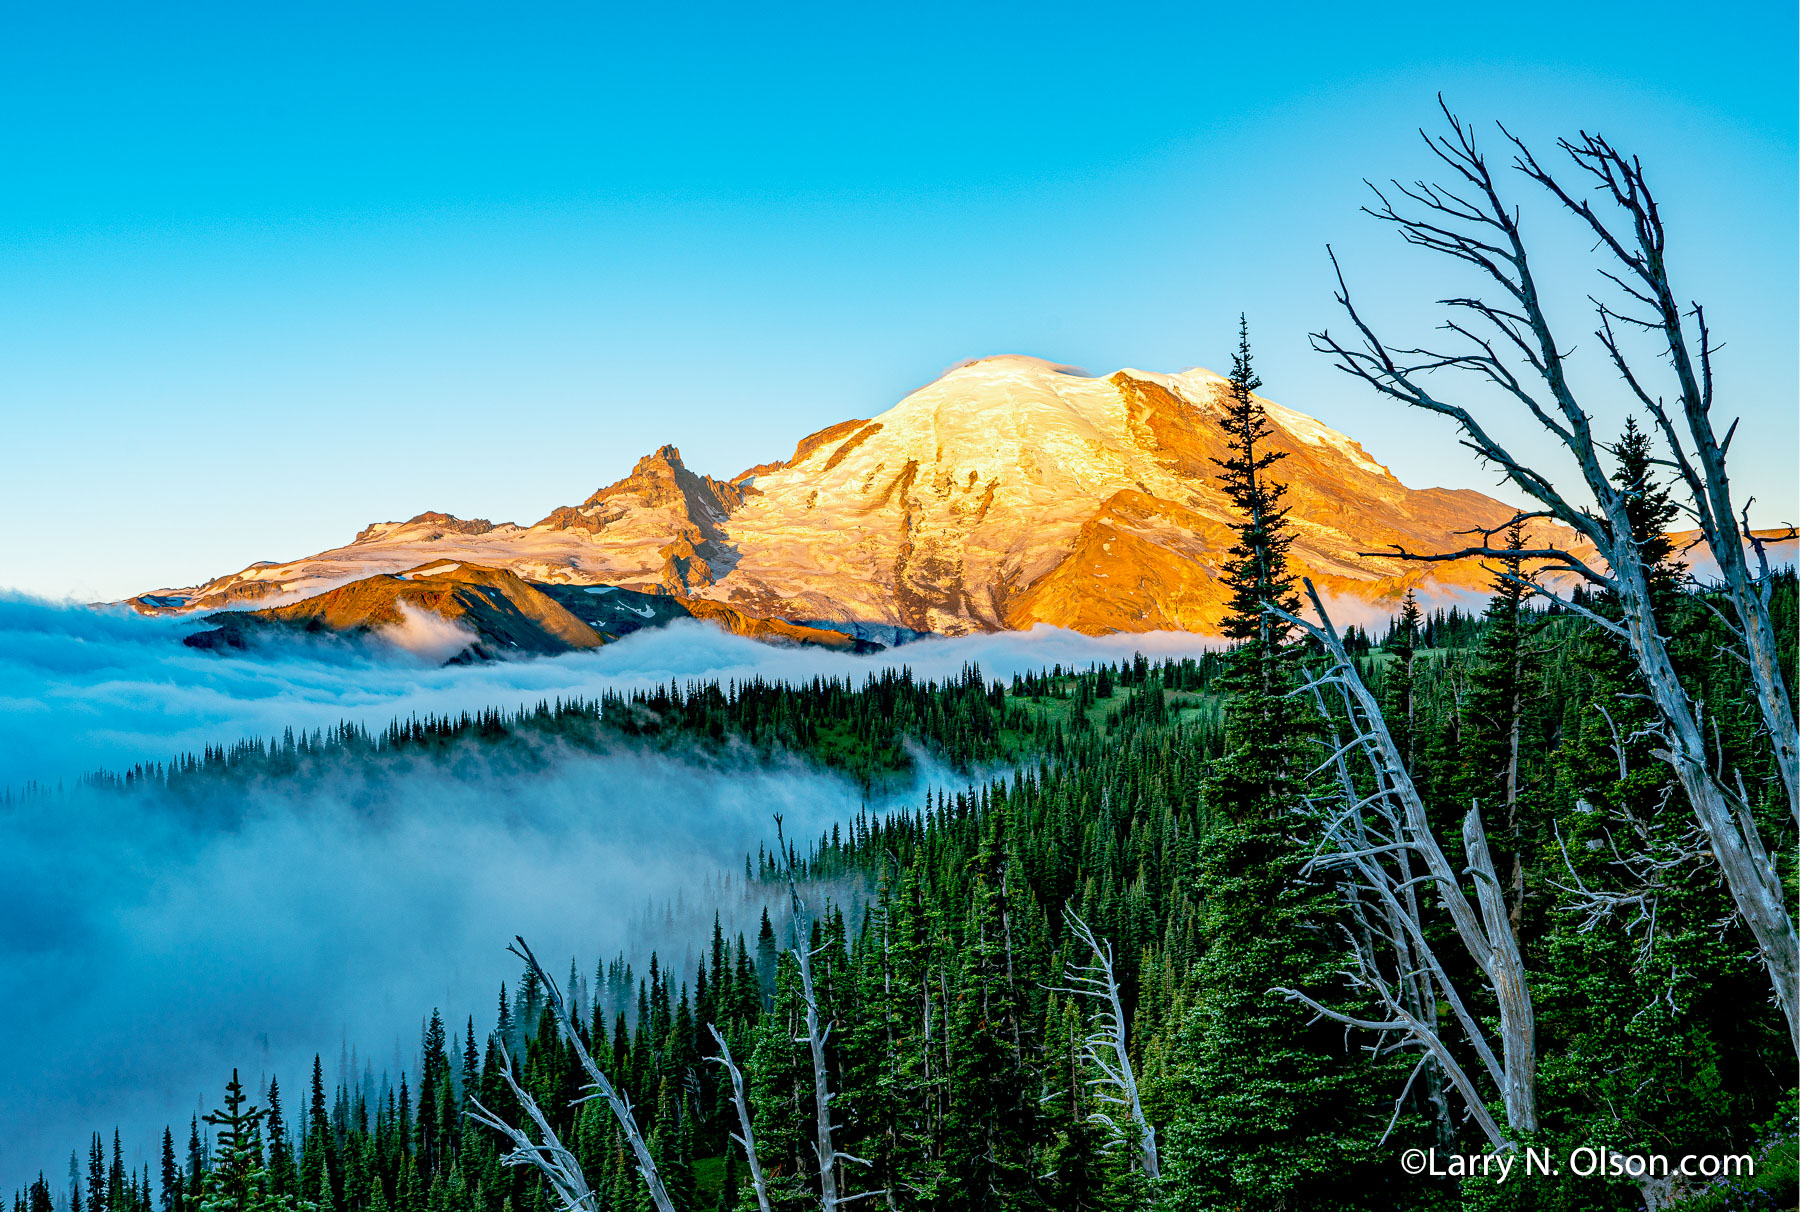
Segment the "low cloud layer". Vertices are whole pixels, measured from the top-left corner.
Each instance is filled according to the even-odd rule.
[[[435,1005],[489,1027],[498,983],[517,976],[504,942],[522,932],[555,964],[630,947],[647,902],[707,900],[703,880],[741,871],[742,855],[770,837],[770,813],[785,812],[795,834],[815,834],[862,806],[856,787],[803,765],[745,766],[660,754],[558,755],[538,773],[492,772],[479,762],[405,768],[377,786],[263,785],[223,806],[93,791],[24,799],[0,810],[0,1028],[20,1055],[0,1092],[0,1190],[13,1188],[44,1168],[55,1185],[90,1132],[124,1128],[129,1165],[150,1161],[164,1122],[184,1126],[236,1066],[259,1078],[276,1072],[297,1107],[314,1051],[333,1062],[344,1045],[390,1072],[416,1049],[420,1015]],[[224,656],[182,648],[181,622],[0,599],[0,787],[72,780],[84,771],[354,718],[377,726],[398,715],[520,703],[686,679],[861,677],[903,663],[925,678],[950,677],[975,660],[993,677],[1048,665],[1197,650],[1193,636],[1140,636],[1095,640],[1056,630],[921,643],[873,657],[767,647],[693,622],[639,634],[597,652],[490,666],[442,668],[404,647],[317,646],[274,656]]]
[[[486,1035],[499,981],[518,975],[503,947],[514,931],[526,934],[553,965],[578,954],[588,972],[595,957],[644,941],[647,904],[705,899],[702,883],[732,872],[741,892],[743,854],[771,835],[770,813],[782,812],[803,836],[857,811],[856,790],[812,769],[725,766],[639,752],[602,756],[568,754],[539,773],[491,772],[466,759],[450,769],[418,762],[382,784],[258,786],[224,804],[171,803],[162,793],[81,792],[31,801],[9,815],[0,852],[0,1033],[21,1044],[0,1097],[0,1180],[13,1186],[118,1123],[135,1149],[151,1149],[168,1121],[183,1135],[187,1119],[238,1065],[247,1077],[279,1073],[296,1107],[314,1051],[324,1053],[331,1073],[345,1043],[390,1073],[416,1050],[420,1015],[440,1005],[457,1025],[472,1010]],[[696,919],[681,938],[648,938],[671,961],[703,937]]]
[[[0,597],[0,788],[71,779],[101,766],[113,768],[284,729],[325,727],[347,718],[378,726],[397,716],[497,705],[506,706],[690,679],[847,677],[857,681],[884,667],[908,666],[925,679],[952,677],[971,660],[999,678],[1052,665],[1123,659],[1140,650],[1149,655],[1192,654],[1208,642],[1180,632],[1094,638],[1043,626],[1028,631],[925,641],[862,657],[809,648],[774,648],[692,621],[640,632],[601,649],[552,658],[468,667],[440,667],[429,627],[408,634],[409,646],[314,643],[247,656],[197,651],[179,644],[194,623]]]

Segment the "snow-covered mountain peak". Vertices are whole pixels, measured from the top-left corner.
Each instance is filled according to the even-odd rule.
[[[1015,354],[996,354],[964,360],[950,367],[935,382],[954,377],[971,378],[996,378],[1006,376],[1029,378],[1061,375],[1085,378],[1086,372],[1079,368],[1031,355]]]
[[[1003,354],[962,363],[870,419],[845,421],[801,438],[791,453],[722,481],[688,468],[672,444],[639,459],[630,474],[526,528],[431,513],[369,527],[347,546],[290,563],[251,568],[192,589],[160,591],[138,601],[145,610],[193,610],[292,601],[378,572],[395,573],[444,560],[505,569],[536,585],[619,586],[729,604],[748,615],[949,633],[1053,623],[1088,631],[1211,628],[1224,606],[1217,575],[1234,516],[1218,485],[1224,378],[1202,367],[1171,373],[1127,369],[1099,377],[1042,358]],[[1390,599],[1424,577],[1451,586],[1476,586],[1479,569],[1421,567],[1359,554],[1402,544],[1419,551],[1452,544],[1456,530],[1502,522],[1511,510],[1479,493],[1407,489],[1351,439],[1305,414],[1265,400],[1293,509],[1295,562],[1329,592]]]

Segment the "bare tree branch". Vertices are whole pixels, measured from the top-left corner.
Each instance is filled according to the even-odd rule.
[[[1161,1175],[1154,1127],[1148,1121],[1141,1102],[1136,1077],[1127,1046],[1125,1018],[1110,943],[1098,939],[1084,920],[1067,906],[1063,913],[1073,936],[1092,954],[1090,962],[1077,968],[1072,962],[1064,975],[1068,985],[1058,990],[1096,1001],[1100,1007],[1091,1018],[1093,1030],[1083,1042],[1082,1053],[1102,1076],[1094,1083],[1112,1089],[1101,1098],[1123,1107],[1133,1126],[1129,1131],[1102,1112],[1089,1118],[1107,1129],[1113,1140],[1131,1144],[1138,1168],[1154,1183]]]
[[[1395,226],[1406,242],[1475,266],[1499,293],[1498,304],[1468,296],[1448,301],[1455,312],[1475,314],[1498,331],[1537,383],[1532,391],[1502,362],[1496,345],[1453,322],[1450,330],[1470,342],[1470,352],[1421,356],[1386,345],[1354,306],[1336,255],[1337,298],[1361,340],[1353,348],[1320,331],[1313,346],[1387,398],[1451,419],[1475,453],[1541,506],[1541,513],[1592,542],[1606,573],[1570,557],[1560,567],[1613,594],[1624,617],[1607,629],[1624,635],[1663,723],[1664,759],[1672,766],[1730,889],[1736,911],[1752,933],[1796,1052],[1800,1054],[1800,938],[1754,823],[1709,755],[1700,704],[1689,697],[1670,655],[1649,574],[1628,511],[1631,495],[1608,478],[1590,418],[1576,397],[1526,253],[1517,210],[1505,202],[1471,131],[1440,101],[1450,134],[1425,139],[1433,154],[1460,181],[1455,194],[1424,184],[1399,191],[1419,213],[1405,215],[1385,201],[1369,213]],[[1516,137],[1500,128],[1516,153],[1512,167],[1542,188],[1594,235],[1610,266],[1600,273],[1648,316],[1631,316],[1598,301],[1600,345],[1634,397],[1649,412],[1696,523],[1721,572],[1722,589],[1794,824],[1800,828],[1800,745],[1770,616],[1768,571],[1744,513],[1735,508],[1725,461],[1733,430],[1720,439],[1712,424],[1714,347],[1701,306],[1679,304],[1668,277],[1663,220],[1639,162],[1586,132],[1558,145],[1623,221],[1617,231],[1588,198],[1577,198]],[[1420,376],[1440,369],[1465,372],[1500,390],[1558,442],[1598,512],[1576,507],[1549,475],[1520,461],[1478,422],[1469,408],[1424,387]],[[1614,327],[1615,321],[1661,338],[1673,382],[1672,407],[1631,364]],[[1759,556],[1756,573],[1749,568],[1746,547]]]
[[[1314,678],[1314,688],[1334,687],[1341,696],[1343,712],[1327,712],[1328,720],[1346,723],[1368,761],[1376,792],[1361,796],[1346,768],[1340,765],[1340,795],[1349,808],[1326,816],[1310,870],[1339,871],[1353,904],[1367,897],[1383,910],[1395,977],[1387,977],[1373,946],[1374,933],[1347,932],[1356,963],[1344,973],[1353,988],[1381,1004],[1388,1017],[1377,1021],[1332,1010],[1296,990],[1281,992],[1338,1021],[1376,1031],[1403,1033],[1413,1046],[1427,1050],[1497,1148],[1510,1147],[1510,1138],[1487,1114],[1476,1083],[1446,1043],[1435,1016],[1435,1002],[1441,996],[1506,1109],[1509,1129],[1526,1134],[1537,1130],[1535,1019],[1525,970],[1488,852],[1478,807],[1466,815],[1462,834],[1477,888],[1475,905],[1464,893],[1460,873],[1448,859],[1430,827],[1426,810],[1374,697],[1362,681],[1310,579],[1302,581],[1319,623],[1270,607],[1272,613],[1314,638],[1326,652],[1329,668]],[[1500,1056],[1435,952],[1413,889],[1425,885],[1433,887],[1470,959],[1486,981],[1499,1011]],[[1365,811],[1371,811],[1378,826],[1373,837],[1365,826]],[[1412,857],[1424,864],[1424,874],[1414,875]]]
[[[524,960],[543,988],[561,1035],[573,1051],[590,1081],[582,1089],[593,1092],[580,1101],[599,1096],[606,1101],[634,1153],[639,1173],[658,1212],[675,1212],[674,1205],[658,1173],[655,1160],[638,1126],[628,1098],[610,1081],[595,1061],[574,1023],[561,991],[522,937],[516,936],[509,952]],[[508,1156],[508,1165],[530,1164],[538,1167],[564,1202],[565,1212],[598,1212],[578,1166],[536,1103],[513,1079],[510,1058],[503,1076],[525,1110],[538,1127],[543,1143],[532,1145],[529,1136],[477,1103],[480,1114],[471,1116],[513,1140],[516,1148]],[[566,1171],[573,1164],[573,1176]]]
[[[708,1023],[708,1028],[719,1047],[719,1054],[709,1059],[726,1067],[732,1086],[732,1100],[739,1118],[740,1132],[731,1136],[744,1150],[760,1212],[773,1212],[766,1180],[761,1164],[749,1112],[742,1074],[732,1057],[728,1044],[716,1025]]]
[[[513,1148],[500,1159],[507,1166],[529,1165],[537,1169],[552,1188],[564,1212],[599,1212],[598,1205],[575,1155],[564,1146],[533,1096],[516,1082],[512,1058],[502,1046],[502,1078],[525,1113],[537,1127],[542,1143],[536,1143],[526,1131],[510,1124],[471,1095],[469,1100],[475,1110],[466,1113],[469,1118],[506,1136],[512,1143]]]
[[[775,814],[778,843],[787,860],[787,875],[792,911],[792,948],[801,982],[806,1028],[804,1040],[809,1045],[814,1079],[815,1120],[815,1154],[819,1163],[822,1212],[834,1212],[844,1204],[863,1196],[843,1197],[838,1190],[838,1163],[843,1160],[868,1165],[866,1161],[838,1151],[834,1144],[831,1104],[834,1098],[830,1085],[826,1050],[831,1024],[821,1022],[813,979],[810,918],[799,892],[791,854],[782,832],[782,816]]]

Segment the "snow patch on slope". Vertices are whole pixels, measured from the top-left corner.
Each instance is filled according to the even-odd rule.
[[[1310,445],[1333,447],[1358,466],[1371,473],[1387,477],[1392,475],[1388,468],[1368,458],[1360,444],[1309,416],[1264,399],[1263,404],[1269,417],[1293,436]]]

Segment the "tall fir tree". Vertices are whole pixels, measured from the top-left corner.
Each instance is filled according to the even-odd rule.
[[[182,1212],[185,1205],[183,1177],[176,1155],[172,1130],[165,1125],[163,1136],[161,1156],[161,1212]],[[80,1212],[77,1207],[70,1212]]]
[[[1003,812],[990,811],[983,842],[970,863],[969,902],[962,933],[963,972],[957,997],[950,1007],[948,1026],[952,1042],[945,1157],[946,1174],[962,1195],[961,1208],[989,1210],[1043,1207],[1030,1143],[1035,1129],[1034,1102],[1026,1096],[1033,1083],[1021,1051],[1024,1008],[1017,983],[1010,928],[1009,877]]]
[[[1383,713],[1390,732],[1409,771],[1414,768],[1417,704],[1415,696],[1418,679],[1417,661],[1422,638],[1422,617],[1415,592],[1409,587],[1402,603],[1402,608],[1383,647],[1388,659],[1383,680]]]
[[[200,1212],[295,1212],[302,1207],[293,1197],[272,1193],[264,1156],[263,1127],[269,1112],[251,1104],[235,1069],[226,1089],[224,1106],[205,1116],[204,1121],[215,1129],[213,1159],[205,1174],[199,1205]]]
[[[759,926],[756,948],[756,970],[760,986],[761,1001],[764,1010],[772,1006],[775,993],[778,949],[772,923],[766,908],[764,908]]]
[[[278,1080],[271,1076],[268,1089],[267,1142],[269,1189],[276,1196],[298,1194],[299,1177],[281,1101]]]
[[[1258,399],[1247,330],[1243,321],[1223,409],[1229,456],[1216,462],[1238,521],[1224,577],[1232,596],[1221,630],[1235,641],[1223,683],[1228,691],[1224,755],[1212,765],[1202,788],[1208,816],[1195,877],[1203,951],[1192,970],[1193,1006],[1180,1030],[1170,1071],[1179,1108],[1165,1155],[1167,1198],[1176,1209],[1355,1207],[1346,1174],[1374,1171],[1373,1136],[1365,1118],[1372,1075],[1348,1050],[1341,1030],[1309,1023],[1311,1013],[1272,992],[1279,986],[1322,991],[1337,969],[1334,890],[1302,874],[1308,852],[1297,836],[1307,812],[1307,775],[1319,726],[1297,689],[1302,648],[1270,607],[1297,614],[1298,599],[1287,555],[1293,539],[1281,486],[1269,473],[1285,454],[1269,445],[1274,432]]]
[[[312,1070],[305,1135],[301,1149],[300,1174],[300,1194],[303,1199],[315,1202],[321,1207],[341,1208],[342,1176],[330,1121],[321,1058],[315,1054]]]
[[[1479,802],[1491,837],[1499,840],[1502,853],[1497,862],[1510,864],[1505,897],[1514,932],[1519,931],[1525,902],[1525,872],[1531,833],[1519,775],[1528,713],[1534,704],[1529,667],[1532,620],[1526,609],[1525,562],[1519,554],[1528,541],[1522,523],[1516,520],[1507,528],[1504,550],[1508,553],[1495,571],[1491,583],[1493,595],[1484,614],[1485,625],[1471,671],[1460,740],[1459,814]]]

